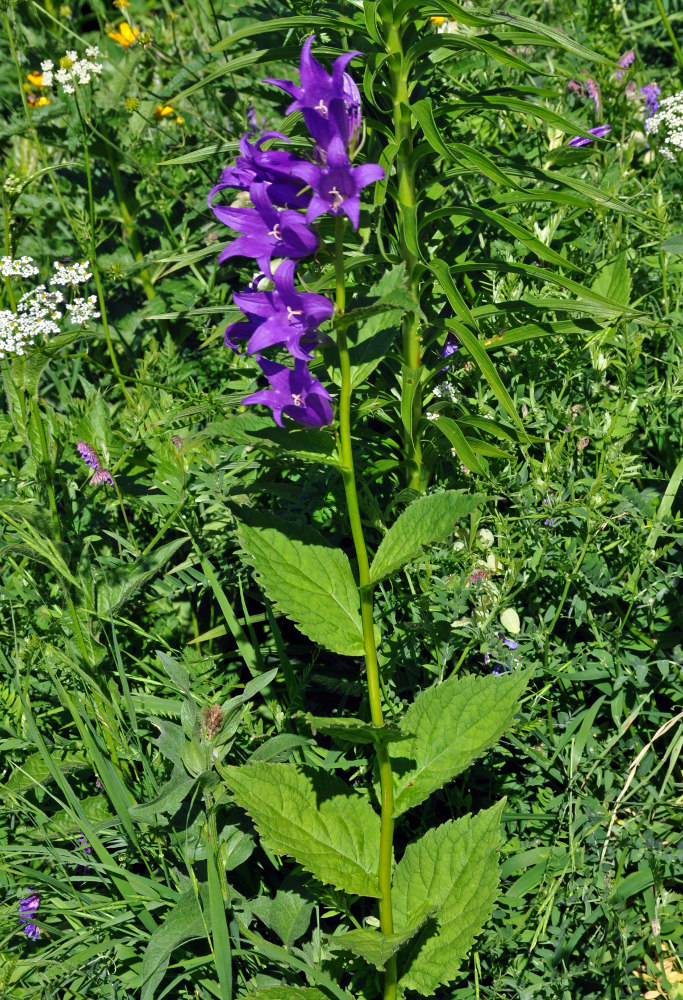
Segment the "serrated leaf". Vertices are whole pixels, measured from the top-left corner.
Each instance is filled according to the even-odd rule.
[[[146,583],[159,572],[175,552],[190,539],[186,536],[164,544],[147,555],[142,556],[131,565],[123,564],[116,569],[116,577],[113,572],[109,579],[99,585],[97,598],[98,614],[106,618],[118,612],[129,599]]]
[[[454,531],[456,522],[476,508],[480,502],[480,497],[451,490],[419,498],[407,507],[391,526],[382,540],[373,560],[370,570],[371,580],[375,582],[395,572],[406,563],[420,557],[425,546],[445,538]]]
[[[387,723],[382,726],[377,726],[359,719],[330,717],[318,717],[308,713],[296,713],[293,718],[301,718],[309,725],[313,733],[321,732],[337,740],[365,744],[400,741],[408,738],[408,734],[404,733],[397,724]]]
[[[421,803],[433,792],[447,783],[496,743],[512,722],[517,703],[529,680],[529,671],[501,676],[474,676],[454,677],[421,693],[400,721],[400,728],[413,735],[403,743],[389,745],[394,771],[394,815],[399,816],[408,809]]]
[[[424,996],[432,996],[438,987],[449,982],[456,976],[461,962],[491,912],[498,891],[499,871],[497,852],[500,841],[500,821],[503,801],[487,810],[446,823],[429,831],[417,842],[409,845],[395,871],[392,890],[392,903],[395,927],[409,927],[416,911],[427,900],[435,909],[435,915],[413,940],[402,959],[399,974],[399,991],[414,990]]]
[[[172,951],[184,942],[206,936],[206,926],[195,890],[188,890],[181,895],[177,902],[151,936],[143,957],[141,975],[141,1000],[153,1000],[157,988],[164,977]],[[206,909],[208,902],[208,890],[206,886],[201,886],[200,893],[202,905]]]
[[[402,931],[389,934],[384,934],[377,930],[365,929],[353,930],[341,936],[328,939],[329,947],[334,950],[347,950],[364,959],[381,971],[391,957],[395,954],[413,937],[436,910],[429,902],[425,902],[422,907],[417,907],[415,913],[411,914],[410,922]]]
[[[26,758],[20,766],[16,765],[0,790],[0,796],[4,792],[22,792],[32,788],[37,784],[47,784],[54,780],[53,772],[48,767],[42,755],[35,753]],[[77,752],[52,748],[51,755],[53,764],[60,772],[65,774],[78,770],[92,770],[92,763],[83,752]]]
[[[276,933],[286,948],[290,949],[293,944],[306,933],[309,927],[314,903],[305,898],[297,891],[289,891],[279,890],[273,899],[266,896],[257,897],[248,904],[252,912],[262,920],[265,925]]]
[[[348,558],[343,551],[325,545],[321,536],[316,532],[296,528],[273,516],[260,519],[252,515],[249,524],[241,522],[238,528],[238,538],[246,559],[255,569],[257,578],[266,594],[281,613],[294,622],[307,637],[334,652],[348,656],[361,656],[364,652],[358,591]]]
[[[378,878],[380,821],[370,804],[334,775],[289,764],[257,763],[243,767],[229,766],[219,770],[236,802],[250,814],[265,846],[275,853],[291,856],[306,870],[322,882],[351,894],[379,897]]]

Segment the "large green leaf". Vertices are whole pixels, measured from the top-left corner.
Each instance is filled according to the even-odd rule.
[[[250,523],[240,522],[238,529],[238,537],[246,559],[255,568],[258,579],[266,594],[276,607],[312,640],[339,654],[358,657],[364,653],[358,593],[348,558],[341,550],[328,547],[317,532],[295,528],[275,516],[260,518],[250,515]]]
[[[380,821],[370,804],[334,775],[289,764],[257,763],[252,765],[223,767],[219,770],[236,802],[250,814],[265,847],[275,853],[292,856],[301,866],[321,881],[351,894],[379,897],[378,878]]]
[[[278,986],[264,987],[244,995],[244,1000],[329,1000],[328,995],[317,988],[285,985],[286,986]]]
[[[267,927],[275,932],[287,949],[291,948],[308,930],[314,906],[313,902],[301,895],[300,891],[294,891],[279,890],[273,899],[267,896],[260,896],[249,902],[249,907],[254,914],[259,917]]]
[[[424,801],[430,794],[450,781],[496,742],[510,725],[519,699],[529,679],[529,671],[499,676],[474,676],[454,677],[421,693],[400,721],[401,728],[412,735],[405,742],[389,744],[389,751],[394,763],[394,816],[399,815]]]
[[[423,547],[445,538],[454,531],[456,522],[476,508],[480,501],[480,497],[452,490],[419,498],[409,505],[398,517],[382,540],[373,560],[370,570],[371,578],[375,582],[395,572],[406,563],[420,557]]]
[[[334,950],[346,950],[351,952],[381,970],[393,955],[397,953],[410,939],[414,937],[430,916],[436,912],[436,908],[427,901],[413,912],[408,923],[402,931],[389,934],[384,934],[379,931],[367,928],[355,930],[329,940],[330,947]]]
[[[435,915],[413,940],[401,961],[399,988],[401,995],[407,990],[414,990],[424,996],[432,996],[439,985],[444,985],[454,978],[461,962],[491,912],[497,894],[499,875],[497,852],[500,841],[500,819],[503,801],[473,817],[466,816],[428,831],[419,841],[409,845],[395,872],[392,893],[392,902],[395,927],[409,927],[426,900],[435,910]]]
[[[350,742],[356,744],[367,744],[408,739],[407,735],[395,723],[386,723],[380,726],[351,717],[322,717],[314,716],[310,713],[296,713],[293,718],[301,718],[309,725],[313,733],[321,732],[341,742]]]

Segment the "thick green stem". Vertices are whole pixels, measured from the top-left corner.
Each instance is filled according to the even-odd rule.
[[[383,726],[380,677],[374,629],[373,594],[367,549],[364,537],[356,483],[351,435],[351,365],[345,330],[341,324],[337,330],[337,342],[340,362],[341,380],[339,407],[339,449],[342,475],[352,536],[358,567],[362,628],[371,719],[375,726]],[[381,817],[379,861],[380,925],[383,934],[393,934],[393,923],[391,895],[394,817],[392,766],[386,745],[379,739],[376,744],[381,788]],[[345,290],[343,244],[344,220],[338,216],[336,230],[335,264],[337,313],[342,317],[345,310]],[[384,1000],[395,1000],[397,993],[397,965],[394,957],[386,966],[383,995]]]
[[[386,48],[390,55],[389,63],[393,110],[394,136],[398,148],[397,157],[398,220],[400,253],[406,267],[407,286],[416,305],[416,310],[405,315],[402,327],[403,359],[402,394],[413,394],[407,426],[404,426],[404,451],[410,488],[419,490],[423,488],[421,435],[422,405],[422,390],[420,381],[421,353],[421,335],[419,317],[420,296],[418,274],[419,262],[413,248],[417,237],[414,171],[412,164],[413,136],[409,106],[410,99],[407,68],[404,58],[402,38],[399,26],[394,23],[393,4],[387,3],[383,12],[383,26]]]
[[[671,41],[679,64],[683,69],[683,53],[681,50],[662,2],[662,0],[655,0],[663,23]]]

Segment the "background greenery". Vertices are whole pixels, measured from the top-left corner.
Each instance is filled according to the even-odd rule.
[[[281,128],[281,95],[260,82],[262,75],[291,77],[303,39],[315,21],[323,59],[346,47],[368,49],[355,3],[134,2],[120,10],[97,0],[60,7],[50,2],[9,5],[0,39],[0,122],[5,254],[33,256],[44,281],[58,259],[95,260],[103,318],[72,338],[39,348],[33,369],[3,368],[8,401],[0,416],[0,727],[2,774],[0,797],[0,996],[10,998],[224,997],[231,953],[234,994],[277,982],[274,959],[322,989],[330,977],[369,998],[374,988],[330,946],[330,936],[357,919],[340,894],[318,891],[294,868],[282,887],[281,862],[257,848],[249,822],[222,797],[212,765],[248,759],[305,761],[359,784],[368,780],[363,752],[312,733],[298,713],[365,712],[362,678],[341,658],[315,651],[269,604],[236,554],[234,510],[245,504],[318,527],[333,542],[346,544],[341,485],[322,462],[287,455],[286,439],[319,458],[332,437],[279,431],[260,413],[239,414],[239,400],[256,386],[255,366],[222,346],[223,328],[236,314],[229,297],[250,272],[215,260],[225,237],[206,206],[207,193],[252,126]],[[665,97],[682,89],[676,40],[683,17],[675,2],[506,4],[505,8],[555,27],[604,58],[591,65],[539,36],[532,45],[511,26],[463,29],[465,37],[498,43],[512,57],[507,64],[472,46],[422,54],[418,87],[472,110],[439,121],[447,142],[475,145],[520,182],[524,192],[443,159],[420,176],[427,237],[463,264],[460,288],[532,443],[520,449],[510,419],[463,345],[445,374],[438,356],[450,307],[442,291],[425,303],[432,398],[477,439],[480,472],[469,471],[449,442],[430,438],[433,486],[471,490],[486,498],[451,540],[377,592],[388,700],[397,717],[418,689],[454,673],[533,666],[534,677],[512,735],[428,805],[409,834],[505,797],[502,890],[495,911],[455,984],[440,999],[683,997],[681,878],[682,621],[680,480],[683,475],[682,244],[661,245],[680,232],[681,169],[645,145],[642,102],[628,97],[627,84],[657,81]],[[386,357],[358,394],[357,449],[364,474],[363,511],[371,543],[407,501],[397,421],[396,313],[383,313]],[[44,60],[91,44],[103,52],[103,76],[78,96],[29,105],[27,76]],[[515,113],[520,98],[594,127],[593,103],[566,88],[589,75],[599,83],[611,141],[571,150],[554,123]],[[583,286],[624,306],[619,316],[584,298],[581,312],[547,276],[544,257],[490,219],[493,211],[525,227],[573,268]],[[356,301],[392,286],[375,244],[390,240],[390,210],[369,206],[359,235]],[[206,828],[218,840],[233,905],[221,922],[211,907],[214,866],[205,846]],[[74,447],[89,440],[115,477],[116,489],[92,488]],[[41,893],[39,941],[20,934],[17,902],[32,890]],[[502,645],[504,610],[520,616],[516,650]],[[128,48],[108,36],[125,19],[141,32]],[[613,77],[616,58],[633,46],[637,59],[622,81]],[[474,205],[490,214],[462,218],[437,211],[451,205]],[[38,410],[15,390],[19,376],[38,389]],[[210,712],[219,704],[230,721],[216,738]],[[368,160],[380,149],[380,120],[368,138]],[[354,30],[334,26],[339,16],[356,19]]]

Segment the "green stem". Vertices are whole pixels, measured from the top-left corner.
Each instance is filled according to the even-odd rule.
[[[108,156],[117,197],[119,208],[126,232],[127,238],[136,261],[141,261],[144,256],[139,240],[133,216],[129,209],[119,167],[111,147],[108,147]],[[155,292],[148,269],[144,267],[140,272],[140,277],[146,297],[149,301],[154,298]]]
[[[371,719],[375,726],[380,727],[384,724],[381,696],[381,688],[374,629],[373,590],[358,498],[351,438],[351,365],[345,330],[341,325],[337,329],[337,342],[340,362],[341,378],[339,405],[339,449],[343,482],[351,531],[358,567],[362,628]],[[379,861],[380,927],[383,934],[393,934],[393,922],[391,894],[394,818],[392,767],[386,744],[378,738],[376,745],[381,787],[381,816]],[[337,313],[342,317],[345,310],[345,288],[343,242],[344,220],[338,216],[336,223],[335,269]],[[383,996],[384,1000],[395,1000],[397,993],[397,966],[395,956],[386,966]]]
[[[682,52],[672,28],[663,5],[662,0],[655,0],[663,23],[671,41],[678,61],[682,69],[683,67],[683,52]]]
[[[128,404],[132,407],[134,402],[127,389],[121,373],[111,337],[107,316],[106,300],[97,262],[95,239],[95,217],[92,178],[86,126],[77,94],[75,100],[82,130],[84,155],[87,182],[90,230],[90,262],[95,282],[103,327],[109,356],[117,379],[126,399]]]
[[[394,136],[398,148],[397,159],[398,221],[400,253],[406,267],[407,286],[416,305],[416,310],[405,315],[402,326],[403,357],[402,394],[413,393],[408,423],[404,428],[404,452],[407,468],[409,487],[418,490],[424,489],[422,462],[421,429],[423,403],[420,370],[422,361],[419,310],[420,301],[418,259],[409,245],[407,230],[416,233],[415,215],[417,206],[412,162],[413,146],[408,78],[408,69],[405,62],[400,27],[394,21],[393,3],[386,3],[382,15],[385,43],[390,56],[389,63],[393,109]]]

